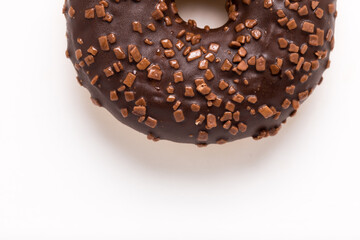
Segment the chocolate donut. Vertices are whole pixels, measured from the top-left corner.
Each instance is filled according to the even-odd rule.
[[[334,47],[334,24],[336,16],[336,0],[228,0],[226,6],[230,19],[223,27],[215,29],[206,28],[200,29],[193,20],[185,21],[179,16],[174,0],[66,0],[63,10],[67,21],[68,55],[77,70],[79,83],[88,89],[94,104],[104,107],[123,123],[147,135],[149,139],[156,140],[162,139],[185,143],[194,143],[201,146],[214,143],[223,143],[247,137],[258,139],[276,134],[288,117],[294,115],[302,102],[307,99],[317,85],[321,83],[324,70],[330,66],[329,53]]]

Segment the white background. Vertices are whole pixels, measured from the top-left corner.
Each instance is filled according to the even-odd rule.
[[[324,82],[301,108],[296,117],[289,120],[277,136],[258,142],[248,139],[224,145],[199,149],[194,146],[166,142],[152,143],[144,136],[120,124],[103,109],[94,107],[90,101],[88,92],[77,84],[73,68],[69,60],[65,58],[65,20],[61,13],[63,0],[46,0],[28,1],[9,1],[0,15],[1,28],[0,145],[0,239],[55,239],[194,240],[236,240],[240,239],[259,240],[335,239],[348,240],[360,239],[360,193],[359,120],[360,114],[359,51],[359,16],[360,2],[353,0],[339,0],[338,5],[339,14],[336,32],[336,48],[332,55],[332,68],[326,72]],[[192,16],[197,7],[188,7],[183,16]]]

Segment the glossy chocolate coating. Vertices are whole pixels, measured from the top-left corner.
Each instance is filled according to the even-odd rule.
[[[93,8],[100,3],[95,0],[67,0],[63,9],[67,20],[68,54],[75,66],[88,54],[87,49],[92,45],[99,51],[94,58],[95,62],[89,66],[77,66],[79,78],[83,86],[89,90],[93,99],[108,110],[123,123],[143,133],[161,139],[184,143],[207,144],[234,140],[249,137],[259,138],[275,134],[283,122],[297,110],[296,102],[304,100],[298,95],[305,92],[311,93],[321,80],[323,72],[327,68],[330,51],[333,45],[334,22],[336,14],[331,8],[336,0],[321,0],[314,10],[314,0],[290,1],[290,5],[298,2],[299,6],[295,11],[286,6],[286,1],[274,0],[270,8],[264,8],[264,1],[250,1],[249,5],[243,0],[232,0],[238,14],[235,20],[229,20],[224,27],[208,30],[198,28],[184,21],[180,22],[176,20],[180,18],[178,14],[173,12],[170,0],[164,1],[169,8],[162,13],[171,19],[172,25],[167,27],[163,18],[156,21],[152,16],[159,0],[135,1],[130,0],[110,1],[105,9],[113,17],[111,22],[105,21],[95,15],[94,19],[85,19],[85,10]],[[214,79],[205,81],[212,91],[222,102],[219,107],[210,106],[204,95],[196,90],[195,79],[204,78],[205,70],[198,69],[198,62],[204,59],[205,53],[199,59],[189,62],[183,54],[184,49],[189,45],[194,51],[202,46],[207,50],[212,42],[220,45],[219,51],[214,54],[219,61],[209,62],[208,67],[214,75]],[[240,74],[233,71],[222,71],[221,68],[226,58],[236,67],[238,63],[231,61],[240,48],[228,45],[240,35],[250,36],[252,40],[240,45],[247,50],[247,55],[241,59],[247,62],[253,55],[257,59],[262,56],[266,61],[265,71],[258,71],[255,66],[248,65],[248,69]],[[137,70],[136,62],[128,62],[128,45],[135,45],[143,56],[153,64],[161,68],[162,76],[160,81],[149,79],[146,71]],[[297,72],[297,65],[291,62],[289,48],[280,49],[278,39],[283,38],[299,47],[305,44],[309,47],[304,54],[298,53],[307,62],[318,61],[319,67],[306,71],[302,68]],[[235,104],[235,112],[240,110],[240,121],[231,120],[231,126],[237,127],[241,122],[247,126],[246,131],[232,134],[222,126],[226,123],[219,120],[228,110],[224,108],[227,102]],[[129,72],[136,74],[136,79],[131,87],[126,89],[135,93],[135,101],[127,102],[124,97],[124,92],[117,92],[119,100],[111,101],[108,94],[122,86],[123,81]],[[156,127],[152,128],[139,121],[139,116],[131,114],[136,100],[141,98],[146,101],[146,115],[158,120]],[[124,49],[127,58],[120,61],[124,69],[108,78],[104,75],[104,69],[119,61],[115,56],[112,49],[119,46]],[[113,44],[109,44],[111,51],[101,51],[98,38],[114,33],[117,41]],[[316,35],[316,28],[324,32],[323,46],[313,46],[309,44],[310,34]],[[206,118],[200,125],[194,124],[201,114],[207,117],[209,113],[217,116],[216,127],[209,129]],[[182,30],[202,37],[200,43],[193,45],[182,37],[176,37]],[[162,39],[170,39],[174,46],[175,57],[167,58],[164,54],[165,50],[161,44]],[[281,19],[279,10],[283,11],[290,22],[293,18],[298,26],[291,31],[287,25],[282,26],[277,20]],[[258,22],[255,27],[236,32],[235,27],[249,19],[254,19]],[[185,120],[181,122],[176,122],[173,114],[176,101],[182,102],[179,107],[183,112]],[[274,114],[266,119],[258,110],[265,105],[273,109]],[[220,80],[224,80],[235,89],[235,94],[229,94],[229,88],[222,90],[218,87]],[[283,63],[278,74],[274,75],[269,68],[281,58]],[[309,33],[302,30],[302,26],[305,21],[315,25],[314,33]],[[195,93],[194,97],[184,97],[185,86],[191,86]],[[173,74],[182,71],[185,80],[175,84]],[[133,21],[139,22],[142,26],[142,34],[133,30]],[[239,104],[231,99],[239,92],[245,99]],[[178,60],[180,68],[176,70],[169,65],[169,60]],[[207,132],[208,140],[198,140],[199,132]],[[175,45],[179,39],[186,44],[179,52]],[[298,11],[305,5],[309,13],[301,17]],[[252,30],[258,30],[262,33],[259,39],[252,37]],[[192,112],[191,107],[192,103],[200,106],[200,112]],[[99,76],[98,83],[93,86],[90,82],[95,75]],[[289,94],[286,90],[291,85],[295,86],[294,95]],[[256,103],[247,102],[247,96],[256,96]],[[82,52],[83,57],[77,60],[75,53],[80,48]],[[174,88],[174,93],[170,94],[166,91],[170,83]],[[130,112],[125,119],[121,112],[125,107]],[[283,106],[285,98],[293,103],[287,108]],[[167,102],[168,95],[175,95],[175,102]],[[155,25],[156,31],[149,30],[146,26],[151,23]],[[291,80],[285,73],[289,69],[295,78]],[[303,83],[299,81],[304,75],[308,75],[307,81]],[[149,45],[144,42],[146,38],[152,41],[154,45]],[[326,51],[319,60],[318,51]],[[324,15],[319,18],[319,13],[322,9]],[[76,13],[68,14],[72,9]],[[79,44],[79,38],[84,42]],[[229,11],[230,3],[226,6]]]

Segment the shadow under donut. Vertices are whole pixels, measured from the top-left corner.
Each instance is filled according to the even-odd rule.
[[[272,137],[258,141],[249,138],[221,145],[209,145],[208,147],[200,148],[192,144],[183,144],[162,140],[158,142],[149,141],[146,136],[117,121],[113,116],[104,109],[97,109],[85,98],[80,101],[84,110],[84,114],[91,116],[89,119],[98,131],[96,135],[102,137],[101,139],[107,145],[118,151],[122,161],[130,161],[140,165],[152,171],[163,174],[192,175],[202,175],[225,174],[229,171],[242,171],[272,159],[273,150],[278,148],[278,145],[286,146],[287,137],[280,132],[278,136]],[[75,101],[79,102],[79,98]]]

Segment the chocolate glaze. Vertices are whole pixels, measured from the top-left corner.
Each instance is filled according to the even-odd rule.
[[[64,10],[67,21],[68,55],[77,68],[78,78],[82,85],[88,89],[95,102],[106,108],[120,121],[134,129],[158,139],[164,139],[184,143],[206,144],[226,142],[248,137],[260,138],[275,134],[288,117],[293,115],[296,111],[300,93],[307,91],[311,92],[320,82],[324,71],[328,65],[329,53],[333,45],[333,35],[326,40],[327,32],[334,32],[334,24],[336,13],[329,9],[331,4],[335,4],[336,0],[320,0],[316,9],[311,9],[314,2],[309,0],[295,1],[273,0],[270,8],[264,8],[264,1],[251,1],[233,0],[225,5],[231,16],[232,3],[238,15],[234,21],[230,19],[223,27],[215,29],[201,29],[184,21],[175,21],[181,17],[171,9],[171,0],[164,1],[169,8],[162,12],[172,20],[172,26],[166,26],[164,19],[156,20],[151,17],[159,0],[135,1],[129,0],[107,1],[108,6],[104,9],[114,17],[111,22],[105,21],[95,15],[94,19],[85,19],[85,10],[93,8],[101,2],[97,0],[66,0]],[[214,75],[214,79],[205,81],[215,95],[222,99],[221,107],[210,106],[204,96],[196,90],[195,79],[204,78],[205,71],[198,68],[198,62],[204,58],[205,54],[197,60],[190,62],[183,55],[184,47],[180,52],[174,45],[179,39],[194,50],[203,46],[206,50],[212,42],[220,45],[220,50],[215,55],[219,62],[209,63],[209,68]],[[229,43],[241,35],[250,35],[253,29],[261,30],[261,37],[257,40],[252,37],[250,42],[241,45],[246,49],[247,53],[243,60],[247,61],[253,56],[266,58],[266,71],[258,72],[255,66],[250,66],[240,75],[232,71],[221,71],[221,65],[228,58],[235,68],[237,64],[231,61],[240,47],[229,47]],[[118,61],[112,49],[119,46],[128,54],[128,45],[136,45],[143,57],[147,58],[152,64],[160,66],[162,73],[161,81],[148,79],[147,70],[141,71],[136,68],[136,62],[129,63],[128,58],[120,61],[124,69],[108,78],[104,74],[103,70]],[[278,41],[280,37],[300,47],[305,43],[309,46],[305,54],[298,54],[308,62],[318,60],[319,64],[318,69],[296,71],[297,64],[290,62],[288,48],[280,49]],[[225,104],[229,101],[235,104],[235,111],[240,111],[240,121],[231,120],[231,125],[237,127],[240,122],[247,126],[246,131],[234,135],[224,128],[220,119],[226,111]],[[109,94],[123,85],[123,81],[129,72],[133,73],[137,76],[131,88],[125,89],[135,92],[135,101],[125,102],[124,92],[117,92],[119,101],[110,101]],[[313,23],[315,27],[315,35],[317,27],[325,32],[324,43],[321,47],[309,45],[309,33],[301,30],[304,20]],[[157,120],[156,128],[151,128],[142,122],[138,122],[139,117],[131,113],[139,97],[146,101],[146,115]],[[230,95],[227,90],[221,90],[218,86],[220,80],[224,80],[246,99],[241,104],[231,100],[234,94]],[[98,37],[114,33],[117,41],[113,44],[109,44],[111,51],[104,51],[100,49]],[[193,45],[185,40],[185,36],[177,38],[178,33],[183,30],[201,35],[200,43]],[[206,118],[202,124],[196,125],[195,122],[202,113],[205,117],[210,113],[215,115],[217,127],[208,130]],[[79,63],[88,55],[87,49],[93,45],[98,51],[93,64],[79,67]],[[298,28],[291,30],[286,26],[281,26],[278,21],[280,19],[278,10],[282,10],[289,20],[294,19]],[[174,46],[175,56],[171,58],[166,57],[161,42],[164,38],[171,40]],[[178,100],[182,102],[178,109],[182,110],[185,118],[184,122],[176,122],[173,115],[173,106]],[[257,25],[251,29],[246,28],[237,34],[235,27],[249,19],[257,19]],[[258,110],[264,105],[275,108],[278,113],[266,119]],[[299,4],[299,8],[306,5],[309,13],[303,17],[295,10],[289,9],[288,3]],[[269,67],[276,63],[276,59],[282,59],[283,63],[279,74],[273,75]],[[173,73],[183,71],[184,82],[174,83]],[[185,85],[193,87],[195,96],[190,98],[184,96]],[[143,33],[134,32],[132,25],[134,21],[141,23]],[[168,63],[175,58],[181,67],[177,70],[173,69]],[[296,102],[286,109],[281,106],[285,99]],[[319,60],[316,51],[327,51],[326,57]],[[205,132],[209,135],[207,140],[198,139],[199,132]],[[284,90],[291,85],[295,86],[294,94],[290,95]],[[200,112],[193,112],[190,106],[195,103],[201,107]],[[258,98],[255,104],[248,102],[246,98],[253,95]],[[290,80],[285,73],[287,69],[293,71],[294,79]],[[130,114],[125,119],[120,111],[126,107]],[[169,95],[176,95],[176,101],[171,103],[166,101]],[[93,86],[90,82],[95,75],[99,76],[98,83]],[[80,48],[83,58],[77,59],[74,52]],[[174,88],[174,94],[169,94],[166,90],[170,83]],[[309,75],[308,80],[302,84],[299,79],[305,74]],[[149,30],[146,26],[151,23],[155,25],[156,31]],[[146,37],[154,43],[150,46],[143,42]],[[316,15],[322,10],[324,14],[320,20]],[[248,85],[244,84],[244,80],[248,80]],[[78,39],[83,40],[80,45]]]

